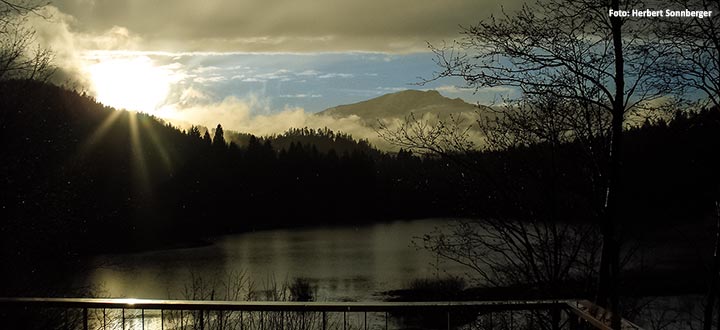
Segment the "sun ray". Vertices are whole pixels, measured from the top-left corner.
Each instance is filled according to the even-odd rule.
[[[95,130],[80,148],[80,154],[84,155],[93,149],[96,144],[106,135],[108,131],[114,124],[117,120],[121,114],[121,111],[115,110],[111,111],[109,117],[108,115],[99,127]]]
[[[140,124],[141,123],[145,133],[149,136],[154,148],[156,152],[158,152],[167,172],[172,174],[173,170],[173,166],[172,161],[164,145],[151,125],[145,117],[144,120],[140,120]]]
[[[171,158],[164,144],[152,127],[146,116],[141,117],[137,112],[121,110],[113,110],[93,132],[80,147],[78,154],[83,157],[92,151],[105,137],[123,115],[127,115],[130,143],[130,148],[132,165],[135,172],[135,177],[142,191],[145,192],[150,192],[150,178],[148,165],[142,140],[144,135],[150,139],[154,150],[158,153],[167,173],[172,173],[173,167]]]
[[[128,112],[131,143],[131,150],[134,166],[136,173],[136,178],[143,192],[148,192],[150,189],[147,165],[144,154],[138,125],[137,112]]]

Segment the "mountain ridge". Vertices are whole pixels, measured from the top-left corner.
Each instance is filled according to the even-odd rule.
[[[387,118],[404,118],[412,114],[416,116],[421,117],[427,114],[442,116],[453,114],[474,112],[483,108],[469,103],[459,98],[452,99],[444,96],[435,90],[406,90],[387,94],[375,98],[350,104],[340,105],[326,109],[316,114],[339,118],[354,115],[359,117],[367,122]]]

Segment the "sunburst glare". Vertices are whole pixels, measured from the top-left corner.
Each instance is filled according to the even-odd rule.
[[[87,67],[96,95],[97,100],[102,103],[113,107],[150,113],[162,105],[168,95],[172,83],[176,80],[172,71],[164,67],[156,66],[152,59],[146,56],[139,56],[130,58],[115,58],[101,59]]]

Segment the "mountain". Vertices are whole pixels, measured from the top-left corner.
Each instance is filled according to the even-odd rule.
[[[346,117],[351,115],[355,115],[367,122],[373,122],[378,119],[387,118],[404,118],[412,113],[417,117],[421,117],[427,114],[443,116],[451,114],[466,113],[471,113],[480,109],[476,106],[468,103],[458,98],[452,99],[442,96],[438,91],[432,90],[425,91],[413,90],[407,90],[389,94],[357,103],[332,107],[318,113],[320,115],[326,115],[334,117]]]

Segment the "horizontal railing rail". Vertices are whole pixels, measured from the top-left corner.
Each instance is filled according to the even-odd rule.
[[[407,311],[427,309],[471,309],[483,311],[506,310],[542,310],[554,308],[567,308],[569,303],[576,300],[529,300],[507,301],[455,301],[433,302],[301,302],[279,301],[220,301],[135,299],[75,298],[0,298],[0,307],[23,305],[41,307],[131,309],[164,310],[217,310],[240,311],[274,311],[357,312],[384,312]]]
[[[44,298],[24,297],[20,298],[0,298],[0,310],[6,310],[14,308],[54,308],[82,310],[82,329],[88,329],[88,310],[103,310],[103,325],[105,325],[105,309],[122,309],[122,329],[125,329],[125,310],[142,310],[142,328],[145,328],[145,310],[161,311],[160,325],[164,324],[165,311],[200,311],[200,329],[204,326],[205,313],[221,311],[232,312],[315,312],[322,313],[322,329],[327,329],[326,313],[343,313],[343,324],[347,324],[347,313],[365,313],[365,325],[367,329],[367,313],[372,312],[385,313],[385,329],[388,328],[388,313],[419,312],[435,312],[447,317],[447,329],[451,328],[450,315],[471,311],[480,315],[485,313],[523,311],[565,311],[569,329],[577,329],[581,323],[596,329],[612,330],[608,325],[609,318],[602,309],[585,300],[519,300],[497,301],[449,301],[427,302],[299,302],[277,301],[219,301],[136,299],[84,298]],[[623,319],[623,329],[641,329],[638,326]]]

